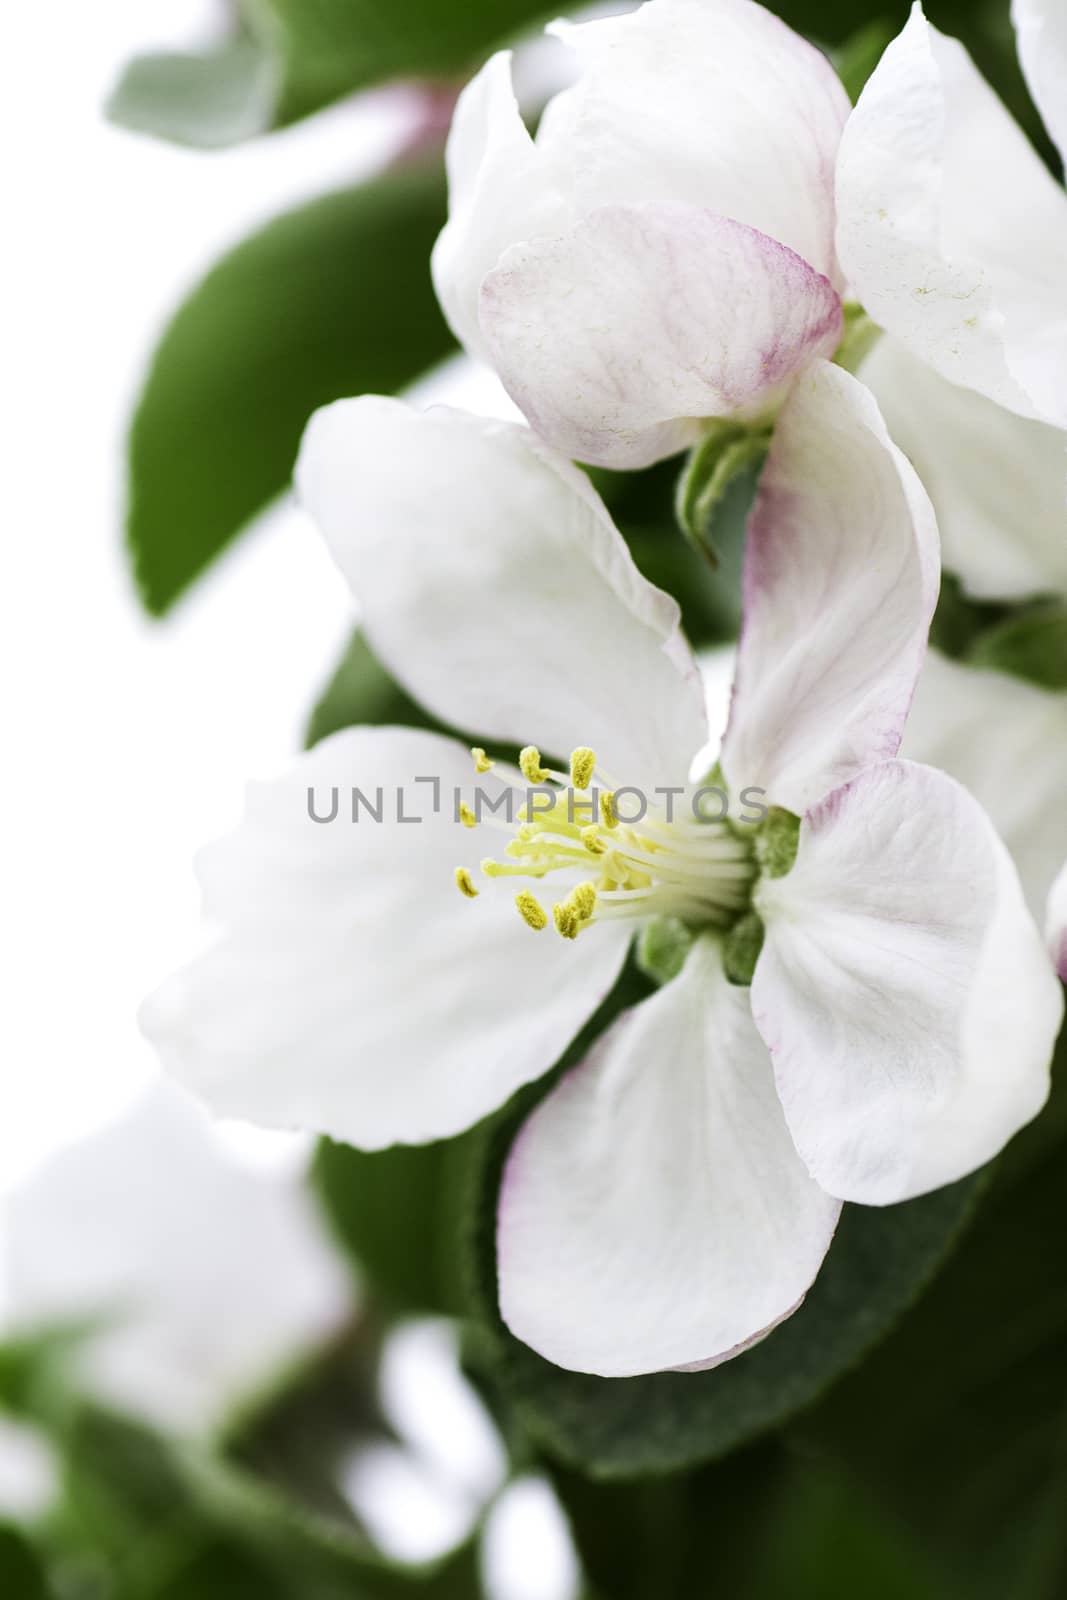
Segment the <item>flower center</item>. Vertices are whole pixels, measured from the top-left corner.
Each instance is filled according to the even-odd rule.
[[[593,923],[629,918],[672,917],[692,927],[730,928],[748,908],[757,871],[752,844],[726,820],[723,790],[659,789],[649,796],[634,788],[619,789],[598,767],[594,751],[584,746],[572,752],[569,774],[543,767],[538,749],[526,747],[518,763],[527,786],[513,821],[493,816],[482,820],[465,805],[460,812],[466,826],[487,826],[510,834],[501,858],[487,857],[480,864],[485,878],[512,877],[536,882],[555,876],[564,892],[551,906],[551,918],[560,936],[572,940]],[[539,932],[549,924],[549,913],[529,882],[515,896],[516,909],[530,927]],[[469,869],[456,868],[456,886],[470,899],[479,893]],[[484,773],[491,766],[482,750],[473,751],[476,770]],[[719,797],[718,816],[707,817],[706,796]]]

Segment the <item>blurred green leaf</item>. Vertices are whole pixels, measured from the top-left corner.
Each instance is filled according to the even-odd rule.
[[[953,659],[965,657],[983,633],[1003,620],[1009,611],[1002,603],[975,600],[967,595],[957,577],[947,571],[942,573],[940,592],[929,635],[929,644]]]
[[[373,1548],[351,1519],[328,1515],[198,1446],[176,1445],[138,1423],[94,1407],[84,1407],[67,1431],[64,1453],[66,1499],[60,1522],[64,1561],[95,1571],[107,1600],[197,1600],[214,1585],[219,1595],[244,1591],[274,1600],[400,1600],[407,1596],[436,1600],[477,1600],[477,1555],[472,1541],[437,1563],[409,1567],[388,1561]]]
[[[476,1213],[467,1222],[468,1279],[482,1327],[478,1359],[501,1388],[520,1424],[543,1452],[600,1479],[628,1479],[677,1471],[726,1455],[806,1408],[875,1346],[925,1289],[969,1221],[986,1172],[918,1200],[887,1208],[846,1206],[827,1260],[800,1310],[753,1349],[715,1369],[695,1374],[662,1373],[634,1379],[605,1379],[558,1369],[511,1336],[498,1316],[494,1249],[496,1199],[504,1161],[521,1121],[546,1087],[542,1084],[519,1094],[508,1108],[478,1131],[470,1193]],[[581,1059],[593,1037],[635,996],[627,979],[569,1051],[560,1070]]]
[[[134,130],[153,134],[172,142],[204,149],[224,147],[260,133],[272,123],[280,91],[277,62],[252,37],[241,34],[225,42],[214,51],[200,54],[158,53],[138,57],[129,64],[107,101],[106,112],[111,121]]]
[[[391,1310],[454,1313],[463,1310],[463,1296],[458,1284],[459,1271],[457,1239],[465,1194],[467,1144],[463,1138],[419,1146],[395,1146],[382,1151],[364,1152],[326,1140],[320,1142],[311,1177],[337,1237]]]
[[[1060,603],[1048,603],[1027,608],[1008,617],[979,634],[970,645],[964,657],[969,664],[998,670],[1024,679],[1046,689],[1067,690],[1067,607]]]
[[[128,540],[134,567],[147,609],[161,614],[243,526],[287,486],[304,426],[314,408],[337,398],[368,391],[393,393],[448,353],[453,345],[434,298],[428,270],[428,254],[444,216],[443,180],[437,170],[416,166],[395,170],[364,186],[323,197],[271,223],[220,261],[180,308],[159,344],[133,418],[129,446]]]
[[[33,1546],[20,1530],[12,1526],[0,1523],[0,1593],[10,1600],[52,1600],[53,1593]]]
[[[1067,1211],[1067,1040],[1060,1040],[1052,1103],[1009,1147],[974,1227],[914,1314],[799,1427],[800,1434],[857,1479],[957,1574],[967,1600],[1059,1600],[1067,1591],[1067,1268],[1062,1241],[1062,1220]]]
[[[120,125],[205,149],[237,142],[307,115],[345,95],[391,79],[463,79],[478,66],[496,44],[553,12],[544,0],[466,0],[462,6],[443,0],[254,0],[239,0],[240,30],[213,50],[199,55],[168,54],[139,57],[129,64],[109,100],[108,115]]]

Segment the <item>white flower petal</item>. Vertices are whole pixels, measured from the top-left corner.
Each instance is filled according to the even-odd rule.
[[[949,383],[894,340],[883,337],[863,365],[859,376],[875,395],[894,441],[913,462],[931,498],[940,530],[943,562],[975,597],[1006,600],[1067,591],[1067,433],[1039,421],[1022,418],[979,395]]]
[[[419,414],[397,401],[366,397],[329,406],[311,420],[296,471],[300,492],[358,598],[369,639],[384,661],[416,698],[452,725],[494,739],[534,744],[562,759],[577,745],[591,745],[618,783],[655,785],[681,778],[708,733],[699,673],[681,633],[677,603],[643,579],[589,480],[524,428],[440,409]]]
[[[232,1407],[336,1336],[354,1310],[347,1272],[300,1177],[248,1171],[227,1158],[221,1141],[199,1108],[163,1079],[114,1125],[56,1154],[8,1198],[2,1265],[10,1302],[8,1332],[23,1333],[51,1321],[100,1320],[81,1353],[83,1379],[93,1395],[183,1433],[217,1426]]]
[[[841,304],[831,284],[793,252],[751,228],[697,208],[647,204],[600,207],[566,235],[514,245],[484,281],[481,300],[482,329],[505,387],[536,429],[567,456],[614,467],[640,467],[677,452],[699,437],[701,417],[758,416],[781,399],[790,379],[813,355],[832,354],[841,336]]]
[[[872,395],[855,379],[834,365],[819,361],[799,378],[780,415],[747,534],[744,585],[744,618],[731,716],[722,753],[723,770],[735,795],[748,785],[763,788],[772,801],[798,813],[872,762],[896,754],[921,660],[939,583],[937,531],[932,508],[911,466],[891,441]]]
[[[1011,16],[1016,30],[1019,57],[1030,92],[1061,155],[1067,160],[1067,12],[1061,0],[1012,0]]]
[[[472,354],[485,354],[478,321],[478,296],[484,275],[494,266],[503,250],[517,238],[557,232],[567,226],[571,212],[542,152],[537,149],[524,124],[512,87],[510,51],[495,54],[464,90],[457,103],[445,153],[449,187],[449,219],[433,250],[432,272],[437,295],[453,331]]]
[[[921,672],[900,753],[907,758],[941,768],[966,787],[987,813],[1013,857],[1032,915],[1041,921],[1049,888],[1067,852],[1067,694],[1051,692],[1012,676],[955,662],[931,650]]]
[[[552,28],[578,56],[583,70],[579,82],[551,103],[537,142],[555,169],[570,172],[576,220],[601,206],[667,202],[709,210],[747,224],[794,250],[817,270],[835,280],[833,237],[833,170],[837,146],[850,109],[847,97],[827,58],[768,11],[748,0],[653,0],[625,15],[578,24],[556,23]]]
[[[1055,878],[1049,894],[1046,916],[1046,939],[1051,957],[1061,980],[1067,982],[1067,861]]]
[[[874,319],[947,378],[1023,414],[1067,426],[1067,317],[1063,288],[1067,273],[1067,198],[959,44],[930,27],[917,3],[905,28],[887,50],[864,91],[842,137],[837,174],[838,254],[852,289]]]
[[[527,1120],[512,1149],[501,1193],[497,1232],[501,1312],[513,1333],[558,1365],[608,1376],[708,1365],[737,1353],[795,1310],[815,1277],[832,1237],[840,1207],[809,1179],[793,1149],[777,1099],[767,1054],[752,1025],[747,992],[726,983],[716,943],[704,939],[695,946],[680,976],[621,1018]]]
[[[277,782],[252,787],[243,828],[203,853],[200,864],[207,913],[223,929],[217,943],[146,1002],[141,1023],[173,1073],[218,1111],[271,1126],[316,1130],[368,1149],[447,1137],[470,1126],[552,1065],[610,988],[625,955],[625,927],[590,930],[580,947],[524,925],[513,905],[509,881],[488,883],[475,901],[465,901],[454,883],[454,867],[492,852],[484,830],[469,831],[452,820],[456,785],[470,802],[473,776],[469,755],[451,740],[409,729],[357,728],[325,740]],[[349,821],[352,785],[375,803],[380,786],[384,821]],[[318,816],[329,815],[332,786],[339,788],[339,816],[329,824],[310,820],[306,792],[313,787]],[[394,821],[397,788],[403,788],[405,815],[425,817],[420,825]],[[420,776],[439,779],[441,811],[433,815],[433,785],[414,783]],[[490,774],[477,782],[491,796],[501,787]]]
[[[830,1193],[865,1204],[892,1204],[951,1182],[980,1167],[1041,1109],[1047,1095],[1050,1060],[1063,1009],[1062,997],[1006,851],[980,807],[959,785],[933,769],[898,761],[873,767],[806,814],[795,866],[785,878],[763,881],[756,897],[767,931],[752,985],[753,1016],[772,1054],[779,1094],[796,1145],[814,1178]]]

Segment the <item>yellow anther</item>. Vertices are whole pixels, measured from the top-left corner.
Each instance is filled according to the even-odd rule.
[[[541,764],[541,758],[539,750],[531,745],[522,749],[519,758],[519,765],[524,777],[532,784],[541,784],[547,781],[550,774]]]
[[[572,752],[570,764],[571,780],[573,787],[581,791],[586,790],[592,780],[596,766],[596,759],[595,752],[587,747],[578,747]]]
[[[477,819],[473,810],[464,803],[461,802],[459,810],[460,820],[464,827],[471,829],[476,826]]]
[[[512,869],[488,856],[480,861],[480,869],[483,875],[490,878],[507,875]]]
[[[580,924],[578,915],[568,901],[554,904],[553,911],[553,916],[556,928],[562,937],[570,939],[576,939]]]
[[[493,763],[488,757],[485,750],[479,747],[472,747],[471,753],[474,763],[475,771],[480,774],[484,774],[492,769]]]
[[[568,898],[570,904],[582,922],[588,921],[592,915],[595,908],[597,895],[594,885],[590,882],[583,882],[575,887]]]
[[[599,796],[599,806],[602,825],[607,829],[612,830],[618,827],[619,820],[614,805],[614,795],[609,791],[602,791]]]
[[[464,896],[470,899],[478,897],[479,891],[474,884],[469,871],[463,867],[456,867],[454,876],[456,885]]]
[[[526,924],[536,931],[541,931],[546,927],[548,919],[545,911],[534,895],[529,890],[523,890],[515,897],[515,905]]]
[[[608,847],[600,837],[599,830],[596,825],[589,825],[581,831],[581,839],[585,849],[594,855],[602,855],[606,852]]]

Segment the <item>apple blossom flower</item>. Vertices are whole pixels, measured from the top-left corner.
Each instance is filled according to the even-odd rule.
[[[184,1434],[207,1431],[293,1362],[324,1348],[344,1329],[354,1310],[349,1276],[297,1174],[252,1168],[229,1156],[199,1107],[164,1078],[116,1123],[54,1155],[5,1198],[5,1227],[0,1269],[5,1295],[0,1317],[6,1337],[55,1324],[92,1324],[79,1345],[80,1375],[87,1390],[99,1399]]]
[[[570,456],[612,466],[642,466],[697,442],[707,417],[736,416],[758,421],[772,415],[794,375],[810,357],[831,354],[841,339],[840,277],[834,256],[833,164],[850,103],[827,58],[752,0],[653,0],[631,14],[549,28],[577,55],[582,76],[550,101],[534,140],[525,129],[511,85],[510,52],[495,54],[460,97],[447,149],[451,215],[433,253],[434,281],[447,318],[467,349],[496,366],[509,392],[541,435]]]
[[[714,1364],[760,1337],[799,1305],[829,1246],[842,1199],[887,1204],[952,1181],[990,1158],[1041,1106],[1063,1001],[1006,852],[977,804],[951,778],[896,758],[939,584],[935,523],[925,494],[862,385],[838,367],[811,361],[784,403],[749,529],[743,638],[721,767],[731,815],[705,816],[691,765],[708,740],[703,695],[674,601],[642,578],[588,479],[526,428],[371,397],[335,404],[313,418],[298,462],[298,488],[359,600],[368,639],[405,688],[447,724],[524,747],[517,771],[446,736],[403,728],[352,728],[319,745],[279,781],[251,789],[244,826],[201,856],[200,875],[217,942],[147,1002],[143,1021],[169,1068],[220,1112],[321,1131],[367,1148],[446,1137],[471,1125],[549,1069],[612,988],[636,933],[648,955],[661,935],[672,949],[663,987],[612,1027],[528,1119],[508,1164],[498,1217],[501,1308],[513,1331],[559,1364],[610,1375]],[[359,820],[313,821],[311,792],[409,795],[420,782],[426,804]],[[495,805],[527,795],[519,816],[479,815],[473,784]],[[738,820],[737,804],[764,791],[769,812],[759,827]],[[643,814],[622,803],[626,786],[647,800]],[[434,779],[457,805],[431,803]],[[480,838],[496,845],[474,866]]]
[[[752,0],[650,0],[629,15],[551,28],[577,55],[581,76],[550,102],[535,138],[525,128],[510,88],[508,55],[493,56],[458,102],[448,149],[451,215],[434,251],[434,278],[443,308],[462,343],[495,367],[528,420],[553,446],[578,459],[616,467],[641,467],[698,442],[714,418],[766,428],[808,361],[833,354],[841,338],[843,296],[934,373],[1031,421],[1067,428],[1067,328],[1062,287],[1067,275],[1067,199],[958,43],[928,24],[919,4],[875,70],[854,111],[826,58]],[[1020,0],[1015,9],[1023,65],[1054,134],[1063,134],[1061,64],[1067,52],[1061,12],[1044,0]],[[1047,457],[1054,448],[1048,431],[1024,437],[1029,452]]]

